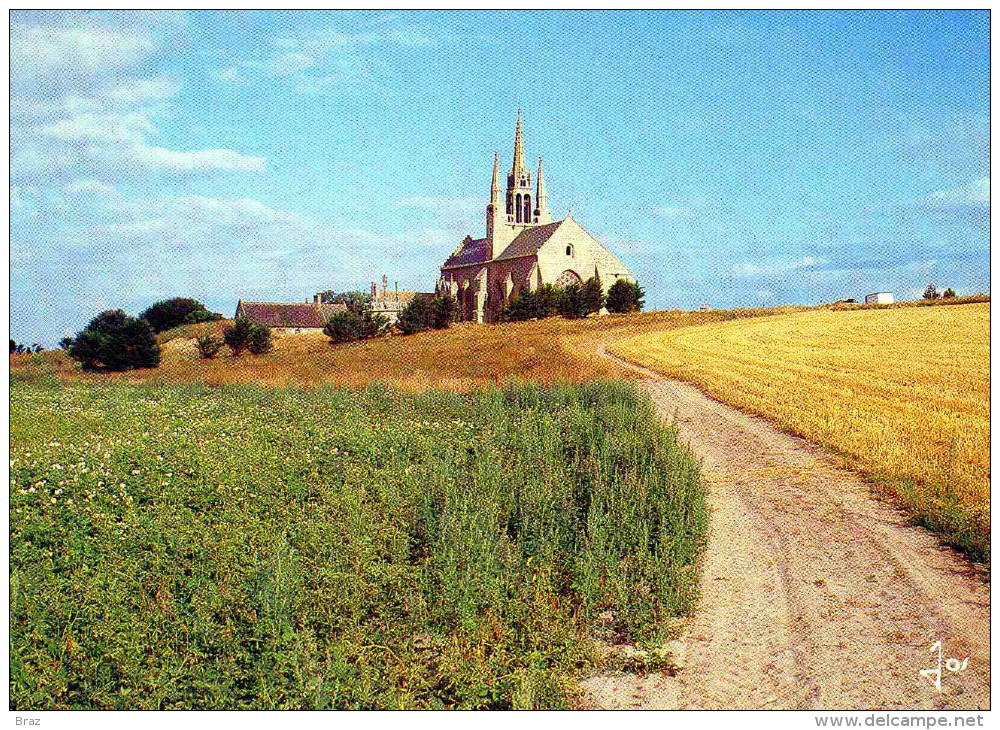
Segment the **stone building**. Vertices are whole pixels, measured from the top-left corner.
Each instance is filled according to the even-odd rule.
[[[346,310],[344,303],[321,303],[318,293],[311,302],[299,303],[256,302],[239,300],[234,317],[246,317],[256,324],[268,325],[276,334],[297,334],[311,332],[322,332],[326,322],[332,315]]]
[[[518,110],[512,168],[507,177],[505,196],[501,199],[499,156],[495,152],[490,201],[486,209],[486,235],[481,238],[466,237],[441,267],[437,288],[438,293],[454,296],[458,301],[462,321],[494,322],[499,309],[523,289],[534,291],[546,284],[563,287],[573,283],[581,284],[594,275],[599,277],[606,292],[617,279],[634,280],[631,271],[569,214],[564,220],[553,221],[548,205],[542,158],[539,158],[537,177],[533,178],[525,163],[521,114]]]
[[[414,298],[421,297],[432,298],[435,294],[412,291],[400,291],[396,281],[394,290],[388,290],[388,280],[387,275],[383,275],[381,291],[377,286],[375,281],[371,283],[371,301],[369,308],[375,313],[380,314],[386,317],[390,326],[397,322],[399,314]]]

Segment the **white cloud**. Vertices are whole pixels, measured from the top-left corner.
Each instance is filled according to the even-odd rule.
[[[138,144],[144,143],[145,134],[156,130],[145,114],[132,113],[127,115],[107,114],[103,115],[83,114],[71,119],[64,119],[40,129],[40,133],[46,136],[66,141],[81,142],[100,142]]]
[[[990,177],[981,177],[971,182],[967,185],[952,189],[934,192],[920,199],[920,204],[926,208],[936,210],[956,210],[974,208],[988,208],[990,203]]]
[[[134,80],[124,84],[120,84],[106,91],[104,95],[113,101],[128,105],[135,105],[161,101],[176,95],[180,87],[167,77],[161,77],[152,79]]]
[[[178,151],[160,147],[137,146],[128,150],[125,155],[126,160],[132,161],[152,169],[160,169],[176,172],[202,172],[214,170],[259,171],[264,168],[266,160],[262,157],[246,155],[225,148],[190,151]]]
[[[106,72],[110,68],[122,68],[133,64],[155,50],[156,42],[146,34],[93,27],[66,27],[36,26],[13,23],[11,27],[11,67],[13,83],[31,79],[48,79]]]
[[[104,196],[113,194],[116,190],[113,185],[94,179],[77,179],[66,186],[66,191],[71,194],[91,194]]]
[[[263,69],[272,74],[279,76],[283,76],[302,71],[315,66],[316,62],[313,58],[305,54],[299,53],[285,53],[277,56],[262,65]]]
[[[232,83],[236,82],[240,79],[238,68],[235,66],[230,66],[221,69],[213,73],[214,78],[223,83]]]

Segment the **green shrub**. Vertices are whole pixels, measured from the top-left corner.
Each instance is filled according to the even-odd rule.
[[[262,324],[254,324],[250,331],[248,341],[248,348],[252,354],[258,355],[270,352],[273,348],[273,340],[271,328]]]
[[[954,298],[956,297],[956,293],[953,288],[948,287],[945,291],[942,296],[946,299]]]
[[[145,319],[149,322],[156,334],[181,325],[218,320],[222,318],[221,314],[209,312],[202,303],[194,299],[178,297],[154,303],[141,314],[140,318]]]
[[[229,346],[234,356],[239,356],[248,348],[253,330],[254,324],[249,318],[242,316],[236,318],[231,325],[224,327],[223,332],[223,339],[225,344]]]
[[[431,301],[433,311],[432,324],[433,329],[441,329],[448,328],[456,318],[458,313],[456,298],[449,296],[436,296]]]
[[[214,337],[208,332],[196,338],[196,345],[199,353],[202,359],[212,359],[221,349],[224,343],[221,339]]]
[[[69,355],[88,370],[101,368],[112,371],[120,371],[137,368],[156,368],[160,363],[160,349],[151,326],[145,320],[132,317],[119,310],[108,310],[96,316],[85,329],[77,334],[69,348]]]
[[[433,326],[435,313],[432,304],[426,297],[416,296],[399,313],[396,326],[403,334],[412,334],[429,329]]]
[[[609,312],[616,313],[628,313],[641,311],[644,304],[644,291],[637,283],[619,279],[609,289],[606,300],[606,306]]]
[[[357,311],[349,307],[347,311],[334,314],[328,319],[323,331],[330,338],[333,343],[342,343],[373,338],[384,333],[388,323],[388,319],[380,313],[374,313],[368,309]]]

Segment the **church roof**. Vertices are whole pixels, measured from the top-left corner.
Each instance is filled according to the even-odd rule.
[[[346,307],[343,303],[318,305],[313,304],[260,302],[240,301],[236,314],[245,316],[255,323],[266,325],[270,327],[293,328],[323,328],[328,317],[337,312],[346,311]]]
[[[507,247],[496,259],[501,260],[536,254],[539,250],[557,230],[564,221],[556,221],[552,223],[525,228]]]
[[[477,239],[467,238],[446,261],[442,267],[458,267],[480,263],[484,263],[491,260],[491,243],[487,238]]]

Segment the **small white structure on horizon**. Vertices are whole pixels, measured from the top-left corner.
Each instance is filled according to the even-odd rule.
[[[874,293],[868,294],[865,297],[865,304],[890,304],[894,303],[894,295],[890,292],[878,292]]]

